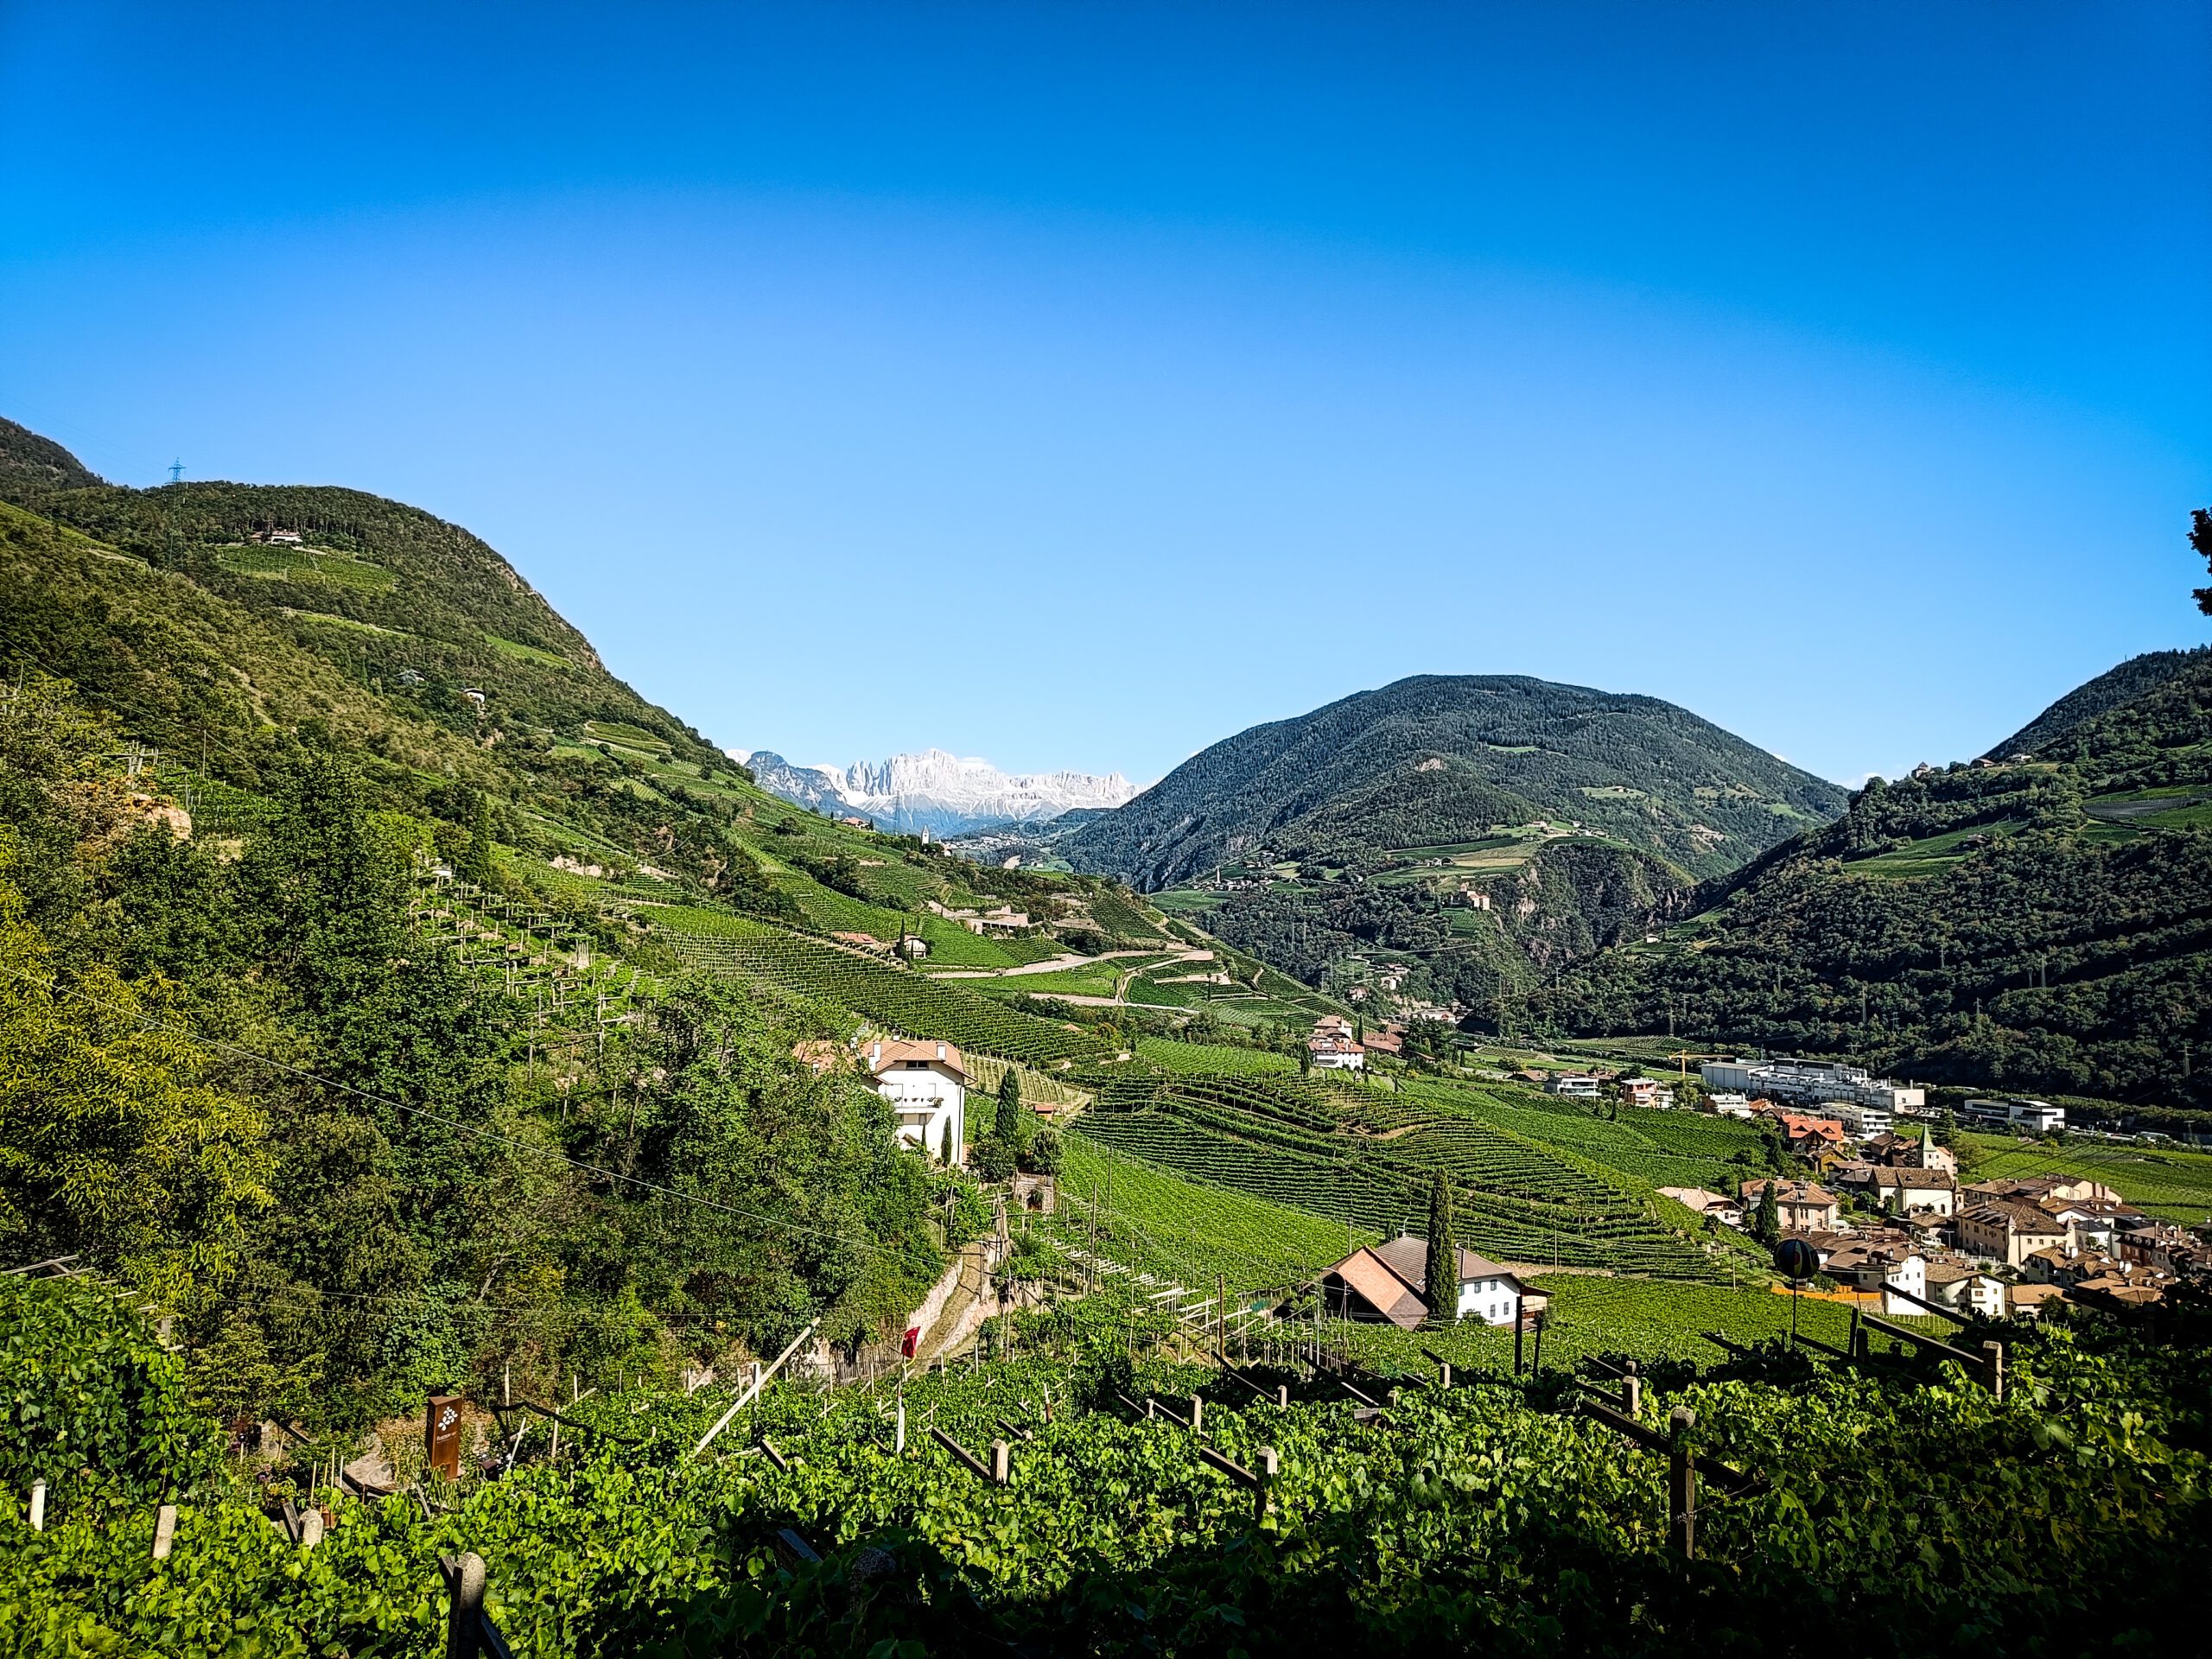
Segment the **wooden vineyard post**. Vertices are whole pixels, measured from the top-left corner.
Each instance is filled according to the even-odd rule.
[[[1190,1398],[1190,1413],[1189,1426],[1193,1434],[1203,1433],[1204,1401],[1201,1395],[1195,1393]]]
[[[1642,1382],[1634,1358],[1626,1362],[1621,1392],[1624,1414],[1632,1420],[1640,1419]]]
[[[2005,1345],[2001,1341],[1986,1341],[1981,1346],[1986,1357],[1986,1363],[1988,1389],[1993,1399],[2001,1403],[2005,1397]]]
[[[1695,1557],[1695,1469],[1688,1438],[1695,1423],[1695,1412],[1685,1406],[1676,1406],[1669,1415],[1669,1527],[1670,1544],[1686,1560]]]
[[[896,1410],[894,1433],[894,1454],[903,1455],[906,1448],[907,1429],[906,1409],[902,1393],[898,1398]]]
[[[1516,1300],[1514,1340],[1514,1368],[1516,1377],[1524,1372],[1523,1335],[1526,1321]]]
[[[1269,1446],[1260,1448],[1256,1457],[1258,1484],[1255,1490],[1255,1524],[1274,1510],[1273,1490],[1279,1473],[1279,1460],[1276,1450]]]
[[[1004,1487],[1011,1484],[1011,1449],[1008,1442],[1002,1439],[991,1441],[991,1479],[994,1484]]]
[[[455,1558],[441,1558],[450,1595],[447,1649],[447,1659],[478,1659],[481,1649],[481,1622],[486,1585],[486,1567],[480,1557],[472,1551]]]

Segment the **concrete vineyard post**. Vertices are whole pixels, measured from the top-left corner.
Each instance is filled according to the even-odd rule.
[[[481,1558],[472,1551],[457,1558],[441,1558],[450,1594],[446,1659],[478,1659],[481,1648],[481,1628],[486,1573]]]
[[[991,1444],[991,1468],[993,1483],[1001,1487],[1011,1484],[1010,1446],[1005,1440],[995,1440]]]
[[[1669,1482],[1669,1524],[1670,1546],[1687,1560],[1695,1554],[1695,1477],[1694,1459],[1688,1440],[1695,1422],[1695,1413],[1688,1407],[1677,1406],[1669,1415],[1670,1440]]]
[[[177,1508],[173,1503],[159,1506],[156,1526],[152,1548],[152,1559],[156,1561],[167,1559],[172,1550],[177,1519]]]
[[[903,1455],[906,1449],[907,1428],[906,1409],[902,1395],[897,1403],[894,1433],[894,1453]]]
[[[1637,1362],[1631,1358],[1626,1363],[1622,1389],[1622,1395],[1624,1414],[1632,1419],[1640,1419],[1642,1382],[1637,1373]]]
[[[1986,1364],[1988,1389],[1993,1399],[2001,1403],[2005,1397],[2005,1344],[1998,1341],[1988,1341],[1981,1344],[1987,1357]]]
[[[1255,1471],[1258,1479],[1255,1490],[1255,1522],[1272,1512],[1274,1507],[1273,1489],[1279,1472],[1278,1453],[1274,1447],[1261,1447],[1257,1452]]]
[[[44,1529],[48,1484],[44,1478],[34,1480],[29,1491],[28,1518],[29,1526],[33,1530],[41,1531]]]

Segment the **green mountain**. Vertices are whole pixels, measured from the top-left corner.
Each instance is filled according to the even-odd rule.
[[[1204,750],[1136,798],[1068,837],[1062,851],[1077,868],[1111,872],[1149,889],[1169,886],[1263,850],[1358,851],[1461,840],[1541,817],[1586,825],[1694,874],[1717,874],[1841,809],[1846,792],[1665,702],[1517,677],[1418,677],[1344,698],[1303,716],[1254,728]]]
[[[1054,849],[1076,868],[1108,871],[1148,889],[1188,885],[1171,902],[1224,938],[1312,984],[1325,984],[1380,1010],[1426,1006],[1504,1008],[1528,984],[1605,943],[1705,875],[1721,873],[1840,810],[1846,793],[1671,704],[1517,677],[1420,677],[1347,698],[1300,718],[1255,728],[1205,751],[1135,800],[1064,836]]]
[[[1610,949],[1531,1001],[1542,1017],[1580,1033],[1675,1033],[1694,1041],[1861,1055],[1880,1068],[1935,1082],[2212,1108],[2212,1079],[2202,1063],[2212,1045],[2212,654],[2171,653],[2148,671],[2140,658],[2075,693],[2028,729],[2051,731],[2021,762],[1980,761],[1865,788],[1838,822],[1802,835],[1686,899],[1661,941]],[[2115,703],[2111,690],[2133,679],[2148,686]]]

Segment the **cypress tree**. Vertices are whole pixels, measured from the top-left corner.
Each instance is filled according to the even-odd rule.
[[[1778,1242],[1780,1234],[1777,1187],[1775,1182],[1770,1179],[1765,1185],[1754,1220],[1753,1235],[1759,1242],[1770,1247]]]
[[[1440,1172],[1433,1175],[1430,1199],[1426,1291],[1433,1323],[1454,1323],[1458,1319],[1459,1268],[1451,1197],[1445,1176]]]
[[[940,1155],[941,1162],[949,1166],[957,1163],[957,1149],[955,1143],[953,1119],[948,1118],[945,1123],[941,1139]]]
[[[1022,1103],[1018,1073],[1010,1064],[997,1092],[995,1134],[1010,1147],[1019,1147],[1025,1144]]]

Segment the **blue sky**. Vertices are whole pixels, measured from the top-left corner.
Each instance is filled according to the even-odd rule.
[[[1667,697],[1839,780],[1978,753],[2069,687],[2135,651],[2204,642],[2186,513],[2212,501],[2212,11],[2196,4],[1507,5],[111,6],[0,1],[0,407],[123,482],[188,475],[351,484],[412,501],[482,533],[596,641],[613,668],[720,741],[836,763],[934,744],[1022,769],[1071,766],[1149,778],[1231,732],[1414,672],[1520,672]]]

